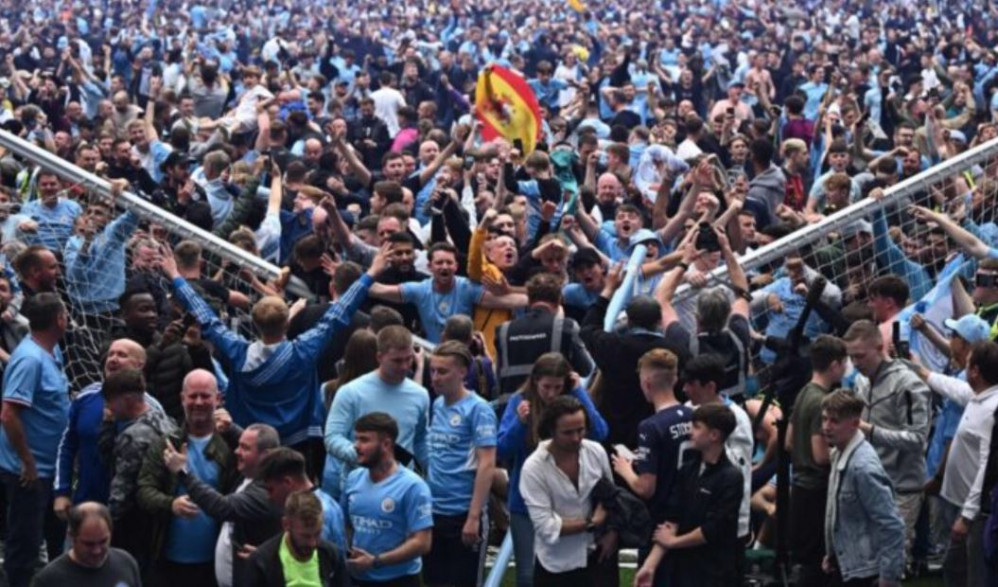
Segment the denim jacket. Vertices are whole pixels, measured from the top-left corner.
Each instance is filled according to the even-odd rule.
[[[896,510],[892,486],[876,452],[859,431],[843,451],[833,450],[831,454],[831,473],[825,521],[826,551],[830,559],[835,562],[844,580],[875,577],[900,583],[905,557],[905,525]]]

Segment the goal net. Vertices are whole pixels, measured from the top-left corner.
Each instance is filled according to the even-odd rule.
[[[806,341],[826,332],[840,334],[848,322],[862,317],[874,319],[884,314],[876,299],[871,301],[870,286],[887,275],[897,276],[907,287],[908,297],[893,326],[885,333],[894,353],[909,351],[933,369],[943,370],[949,362],[912,323],[926,322],[944,336],[948,333],[943,320],[973,311],[966,293],[972,295],[977,262],[932,215],[917,211],[919,206],[951,220],[989,246],[998,246],[998,141],[993,140],[939,163],[922,172],[902,180],[869,171],[851,176],[853,187],[862,197],[856,202],[809,225],[799,214],[786,214],[782,222],[801,225],[790,234],[757,247],[739,258],[751,284],[751,323],[758,337],[753,345],[753,371],[762,386],[779,352],[799,352],[795,349],[774,349],[762,342],[763,335],[784,342],[804,311],[808,287],[820,276],[828,282],[820,298],[822,311],[811,312],[802,329]],[[686,283],[677,290],[673,302],[677,308],[687,308],[681,317],[695,325],[695,298],[701,290]],[[722,263],[708,276],[708,287],[727,283],[728,270]]]
[[[195,242],[201,247],[201,277],[219,284],[213,291],[201,290],[225,322],[235,329],[251,336],[249,308],[262,294],[258,285],[272,282],[282,275],[280,268],[264,261],[259,256],[183,220],[134,194],[126,192],[118,196],[116,209],[109,212],[109,224],[82,246],[74,246],[67,236],[55,234],[59,227],[40,221],[23,233],[18,227],[29,216],[22,214],[19,218],[17,206],[8,206],[5,230],[16,231],[22,239],[15,240],[5,235],[4,257],[8,278],[14,274],[11,262],[30,244],[42,244],[59,257],[61,275],[56,286],[70,312],[70,324],[63,346],[71,392],[77,393],[88,385],[102,379],[104,354],[110,341],[120,327],[117,297],[123,282],[128,289],[144,283],[166,283],[158,267],[157,256],[170,253],[183,239]],[[0,146],[16,154],[25,165],[26,174],[38,178],[37,169],[52,171],[62,179],[62,194],[86,207],[88,202],[107,200],[110,194],[110,183],[38,147],[4,131],[0,131]],[[173,319],[169,300],[157,299],[159,326],[163,327]],[[307,298],[312,295],[297,279],[287,283],[287,291]],[[216,292],[226,290],[236,293],[223,301]],[[21,212],[31,205],[30,200],[21,206]],[[159,295],[161,288],[148,288]]]

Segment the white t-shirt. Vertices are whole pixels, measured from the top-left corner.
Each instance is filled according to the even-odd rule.
[[[676,154],[680,159],[687,160],[694,158],[702,154],[702,150],[698,147],[696,143],[689,139],[686,139],[677,146]]]
[[[219,587],[232,587],[233,577],[233,569],[232,542],[231,537],[233,529],[233,522],[227,520],[222,526],[216,545],[215,556],[215,571],[216,577]],[[244,479],[234,493],[238,493],[244,491],[248,485],[253,481],[249,479]]]
[[[405,98],[399,91],[389,87],[383,87],[371,93],[371,97],[374,102],[375,110],[375,115],[387,125],[389,134],[393,139],[399,131],[399,124],[397,116],[397,112],[400,107],[406,106]]]

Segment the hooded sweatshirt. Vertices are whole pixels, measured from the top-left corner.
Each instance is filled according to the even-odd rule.
[[[883,361],[871,380],[861,375],[857,377],[855,385],[856,394],[866,403],[862,419],[874,426],[867,438],[878,454],[897,492],[906,493],[921,491],[926,477],[926,466],[925,455],[930,426],[930,391],[926,384],[909,368],[901,360]]]
[[[750,182],[747,196],[749,200],[754,200],[767,204],[770,219],[775,219],[778,206],[783,203],[786,195],[786,179],[782,170],[774,164],[770,164],[769,168],[754,177]]]

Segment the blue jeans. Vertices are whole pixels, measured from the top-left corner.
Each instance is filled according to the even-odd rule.
[[[534,531],[529,515],[510,512],[510,530],[512,534],[516,571],[517,587],[533,587],[533,570],[535,557],[534,548]]]
[[[52,507],[53,497],[53,479],[40,479],[27,486],[22,486],[18,475],[0,472],[0,478],[5,488],[7,500],[7,532],[5,538],[5,556],[4,567],[10,587],[27,587],[38,565],[38,557],[43,538],[46,542],[49,561],[53,560],[62,553],[65,537],[66,527],[54,514]]]

